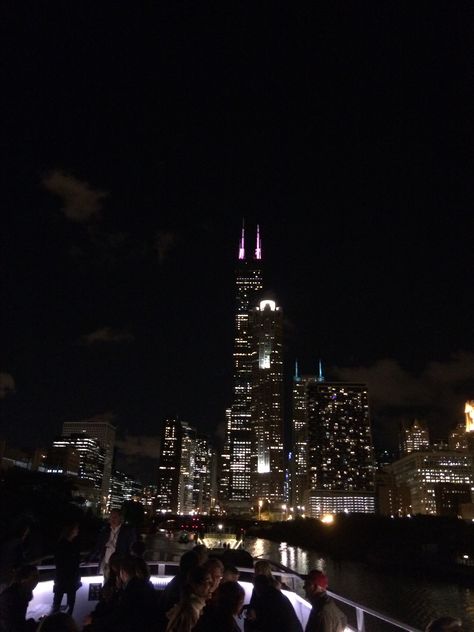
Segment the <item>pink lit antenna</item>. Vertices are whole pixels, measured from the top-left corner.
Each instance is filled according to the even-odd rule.
[[[257,225],[257,237],[255,255],[256,260],[260,260],[262,257],[261,242],[260,238],[259,225]]]
[[[245,258],[245,247],[244,243],[245,237],[244,232],[245,234],[245,226],[244,221],[243,219],[241,238],[239,248],[239,260],[244,260]]]

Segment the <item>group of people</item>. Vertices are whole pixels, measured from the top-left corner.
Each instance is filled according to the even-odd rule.
[[[100,533],[96,546],[88,559],[97,561],[104,578],[99,601],[94,609],[82,623],[83,632],[238,632],[242,629],[236,621],[240,618],[246,632],[303,632],[302,626],[289,599],[282,591],[286,587],[273,575],[270,563],[261,559],[255,563],[252,595],[248,604],[244,605],[245,592],[239,583],[239,570],[234,566],[226,566],[203,545],[198,545],[181,556],[178,573],[162,591],[156,591],[150,580],[149,568],[143,558],[144,548],[133,529],[123,524],[121,512],[112,510],[106,530]],[[23,545],[28,531],[23,531],[0,549],[0,632],[78,632],[79,628],[73,618],[76,593],[81,584],[80,564],[81,559],[78,541],[79,526],[71,523],[62,532],[55,551],[55,575],[51,613],[38,622],[27,618],[27,608],[39,579],[37,567],[24,563]],[[328,577],[319,570],[312,570],[305,579],[304,588],[312,609],[305,627],[305,632],[345,632],[347,618],[328,594]],[[461,622],[448,616],[431,622],[425,632],[453,632],[462,630]],[[61,605],[65,595],[67,612],[61,612]]]

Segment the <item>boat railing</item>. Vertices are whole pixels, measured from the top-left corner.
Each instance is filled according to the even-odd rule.
[[[345,632],[366,632],[371,629],[379,631],[380,627],[375,627],[375,621],[379,624],[384,623],[384,630],[404,630],[408,632],[421,632],[419,629],[401,622],[390,616],[358,603],[331,591],[327,591],[329,595],[337,602],[345,606],[344,610],[347,614],[348,606],[351,610],[351,614],[356,616],[354,623],[350,617],[351,622]],[[284,588],[297,594],[301,600],[303,593],[304,576],[275,562],[268,560],[272,565],[272,573],[282,584]],[[179,562],[167,561],[147,561],[152,576],[158,579],[176,575],[179,568]],[[98,562],[93,562],[81,563],[81,573],[83,577],[98,575]],[[52,563],[37,566],[40,573],[40,580],[51,579],[54,574],[55,567]],[[240,581],[251,582],[254,576],[253,568],[237,567],[240,574]],[[156,584],[156,588],[163,589],[165,584],[160,583]],[[311,608],[310,602],[305,602],[310,610]]]

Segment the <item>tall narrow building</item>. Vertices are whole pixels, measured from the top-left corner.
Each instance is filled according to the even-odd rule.
[[[284,486],[285,482],[285,471],[283,437],[283,359],[282,355],[283,337],[283,316],[280,307],[272,300],[262,300],[249,314],[249,327],[252,368],[251,415],[253,432],[251,466],[252,476],[251,500],[254,506],[265,499],[273,510],[281,511],[281,505],[285,500]]]
[[[307,384],[309,488],[306,501],[307,513],[315,518],[324,514],[346,512],[371,513],[375,511],[374,485],[375,469],[371,432],[367,386],[361,384],[331,382],[315,383]]]
[[[231,512],[250,509],[251,483],[252,423],[252,368],[251,335],[249,321],[249,310],[257,304],[262,287],[262,250],[258,226],[254,257],[247,257],[245,246],[245,235],[243,227],[238,254],[238,265],[236,271],[236,308],[234,352],[233,397],[225,449],[229,456],[229,491],[225,502]]]
[[[319,373],[317,377],[313,375],[300,375],[297,361],[295,365],[295,373],[293,378],[292,401],[292,439],[291,444],[292,448],[290,464],[290,501],[296,515],[301,515],[305,513],[305,495],[309,486],[308,471],[308,404],[307,399],[308,385],[324,381],[321,360],[319,366]]]
[[[157,502],[157,506],[160,511],[170,511],[174,513],[178,513],[178,506],[180,479],[181,456],[183,432],[181,422],[174,418],[169,418],[163,423],[160,441],[160,453],[158,469]]]

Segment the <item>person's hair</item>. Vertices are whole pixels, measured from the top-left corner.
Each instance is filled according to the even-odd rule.
[[[14,574],[14,583],[20,583],[27,580],[39,577],[39,573],[37,567],[33,565],[23,565],[16,570]]]
[[[268,561],[264,560],[258,560],[255,564],[254,569],[255,575],[264,575],[268,577],[273,577],[272,572],[271,564]]]
[[[117,508],[112,508],[109,513],[109,518],[110,516],[110,515],[115,514],[119,515],[122,519],[123,517],[123,513],[121,509]]]
[[[150,570],[146,562],[142,558],[138,557],[134,557],[135,567],[135,572],[137,577],[141,579],[150,580]]]
[[[458,619],[449,616],[445,616],[436,619],[430,622],[427,627],[425,632],[453,632],[462,630],[462,622]]]
[[[208,558],[208,548],[203,544],[198,544],[193,547],[192,551],[196,553],[198,557],[199,563],[200,564],[201,564],[205,563]]]
[[[122,559],[122,555],[116,552],[114,552],[110,557],[108,562],[109,568],[109,574],[112,573],[115,575],[118,575],[120,568]]]
[[[126,555],[120,560],[119,565],[120,571],[122,571],[130,577],[135,577],[137,574],[136,558],[130,555]]]
[[[235,574],[239,575],[240,573],[237,567],[232,565],[226,565],[224,568],[224,572],[229,573]]]
[[[219,569],[222,573],[224,569],[224,565],[221,560],[215,557],[210,557],[202,566],[206,571],[212,574],[216,569]]]
[[[66,613],[58,612],[47,616],[42,620],[36,632],[80,632],[72,616]]]
[[[182,555],[180,559],[179,566],[180,571],[183,575],[187,575],[192,569],[199,565],[199,559],[198,554],[193,550],[191,550],[186,552]]]
[[[59,539],[68,539],[71,534],[75,528],[79,528],[79,526],[78,522],[73,522],[65,525],[62,529],[60,534]]]
[[[220,609],[233,615],[238,613],[239,610],[242,605],[245,595],[245,591],[238,582],[231,581],[220,585],[216,593],[216,606]]]

